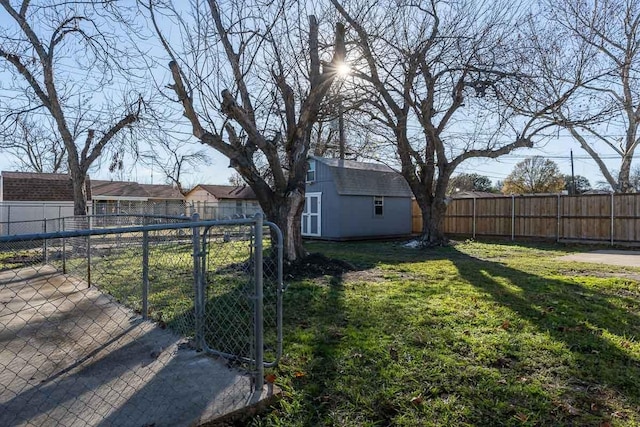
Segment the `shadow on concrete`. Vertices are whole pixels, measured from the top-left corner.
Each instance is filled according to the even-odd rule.
[[[21,275],[16,270],[13,277],[28,277],[23,281],[0,287],[1,300],[10,300],[0,308],[1,327],[0,340],[5,344],[0,356],[0,404],[0,425],[34,424],[141,426],[146,425],[194,425],[240,409],[265,397],[267,392],[253,393],[251,377],[228,367],[224,363],[190,349],[181,337],[148,321],[142,321],[137,315],[98,291],[64,275],[29,274]],[[29,277],[38,277],[44,280],[29,281]]]

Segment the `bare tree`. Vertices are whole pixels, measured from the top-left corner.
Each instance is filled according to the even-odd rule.
[[[370,122],[367,115],[362,113],[361,108],[367,96],[350,74],[348,67],[346,63],[338,78],[338,83],[333,85],[326,97],[320,110],[320,115],[312,133],[312,151],[315,156],[334,158],[343,156],[347,159],[356,161],[386,158],[385,142],[377,134],[378,125]]]
[[[192,3],[194,20],[188,23],[177,14],[175,20],[182,24],[182,44],[179,48],[160,32],[156,10],[152,6],[148,9],[158,32],[172,58],[170,66],[174,82],[171,86],[176,95],[197,139],[230,158],[230,164],[253,189],[266,216],[280,227],[285,237],[285,257],[292,262],[306,255],[302,244],[301,229],[301,216],[305,201],[305,175],[308,167],[307,158],[313,126],[317,119],[322,101],[336,77],[337,64],[344,59],[343,26],[338,26],[335,32],[335,48],[332,53],[322,51],[320,41],[320,25],[314,16],[310,16],[308,30],[295,26],[301,22],[299,3],[285,1],[264,3],[240,0],[226,3],[224,10],[216,0]]]
[[[371,120],[387,130],[393,140],[401,171],[412,190],[423,216],[423,227],[420,239],[423,246],[440,245],[447,241],[441,229],[446,208],[446,191],[453,172],[465,160],[481,157],[495,158],[519,148],[533,146],[533,138],[551,125],[538,123],[537,115],[527,119],[515,115],[507,102],[512,98],[504,96],[509,82],[518,78],[514,50],[517,43],[518,7],[502,2],[397,1],[392,9],[367,0],[353,3],[350,10],[338,0],[330,0],[352,28],[358,55],[350,55],[354,75],[360,79],[364,88],[368,89],[368,109]],[[556,108],[562,97],[550,101],[546,99],[535,106],[539,115]]]
[[[62,143],[66,152],[67,168],[73,183],[74,197],[74,214],[86,215],[86,178],[89,168],[115,140],[124,136],[123,131],[139,120],[142,105],[139,92],[123,89],[128,83],[118,80],[125,72],[132,72],[125,67],[128,59],[125,45],[107,12],[119,9],[110,2],[79,1],[75,2],[55,1],[33,3],[25,0],[15,7],[7,0],[0,0],[2,27],[0,31],[0,71],[11,73],[12,77],[2,88],[3,95],[0,101],[3,133],[7,134],[25,122],[36,121],[45,124],[49,118],[55,123],[48,138]]]
[[[66,149],[65,145],[56,135],[49,131],[50,127],[55,126],[49,121],[30,121],[23,116],[15,119],[14,125],[10,132],[0,135],[0,149],[12,156],[13,163],[17,165],[17,170],[41,173],[54,173],[65,172],[67,168]]]
[[[182,194],[186,194],[186,190],[184,184],[184,175],[192,172],[200,166],[203,166],[210,162],[210,158],[204,150],[193,150],[190,144],[184,141],[179,141],[172,138],[167,134],[156,134],[151,145],[153,150],[143,153],[140,157],[142,161],[153,169],[159,168],[162,173],[166,182],[175,186]]]
[[[236,172],[235,171],[228,179],[229,184],[238,187],[245,185],[246,185],[241,175]]]
[[[544,18],[555,24],[564,35],[561,53],[568,57],[590,57],[585,69],[591,78],[583,80],[580,90],[573,94],[565,106],[552,117],[554,123],[565,128],[594,160],[609,185],[618,192],[628,192],[633,191],[630,175],[633,157],[640,140],[640,3],[636,1],[607,0],[595,2],[586,2],[579,0],[568,0],[563,2],[545,1],[543,5],[547,12]],[[613,154],[619,156],[620,166],[614,170],[609,168],[602,158]],[[557,77],[566,80],[574,78],[575,70],[567,69],[560,72]],[[556,48],[546,45],[544,51],[548,55],[556,55]],[[546,33],[537,36],[545,42]]]

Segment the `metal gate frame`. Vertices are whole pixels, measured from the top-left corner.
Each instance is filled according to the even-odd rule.
[[[44,243],[44,257],[46,261],[46,241],[52,239],[63,239],[63,249],[65,239],[106,235],[137,232],[143,233],[142,275],[141,279],[142,305],[141,315],[144,319],[148,319],[149,269],[149,245],[148,232],[154,231],[192,228],[193,270],[194,289],[195,339],[196,347],[209,354],[249,363],[255,366],[255,385],[258,390],[264,385],[264,368],[276,366],[282,354],[283,338],[282,328],[283,310],[283,236],[281,230],[272,222],[264,221],[262,213],[257,213],[254,218],[227,220],[201,220],[196,212],[190,217],[156,217],[181,221],[177,223],[123,226],[104,229],[83,229],[5,236],[0,236],[0,243],[8,243],[41,239]],[[207,234],[212,227],[253,224],[253,231],[254,293],[251,297],[254,301],[253,325],[254,329],[254,356],[249,358],[223,352],[208,347],[204,339],[206,295],[206,278]],[[277,250],[276,309],[276,323],[277,333],[276,354],[273,361],[264,362],[264,302],[263,239],[264,227],[269,227],[276,237],[277,242],[270,242]],[[87,253],[87,282],[91,284],[91,257]],[[63,270],[66,270],[66,258],[62,257]]]
[[[283,234],[276,224],[264,220],[262,213],[257,213],[253,219],[243,220],[225,220],[206,225],[201,232],[199,224],[193,226],[194,276],[195,297],[194,306],[196,328],[195,341],[197,348],[209,354],[248,363],[255,366],[256,389],[260,389],[264,384],[264,368],[272,367],[277,365],[282,354],[283,340],[282,324],[283,320]],[[208,248],[208,236],[211,229],[221,225],[253,225],[252,242],[254,272],[253,279],[254,284],[253,293],[249,298],[253,300],[254,353],[252,358],[228,353],[209,347],[205,338],[205,310],[207,302],[206,291],[207,284],[206,271]],[[276,237],[277,241],[270,244],[277,249],[276,304],[276,328],[277,338],[275,359],[266,363],[264,356],[264,262],[263,251],[264,227],[268,227]],[[195,213],[192,220],[198,223],[199,217]]]

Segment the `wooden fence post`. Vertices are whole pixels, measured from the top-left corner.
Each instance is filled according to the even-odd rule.
[[[611,208],[610,235],[611,239],[610,243],[612,247],[614,244],[614,194],[612,191],[611,196]]]
[[[473,200],[473,217],[472,230],[473,238],[475,241],[476,235],[476,197],[474,197]]]
[[[514,241],[515,237],[515,195],[511,195],[512,200],[511,211],[512,216],[511,221],[511,240]]]
[[[561,217],[561,195],[562,194],[558,193],[557,200],[557,223],[556,242],[559,242],[560,240]]]

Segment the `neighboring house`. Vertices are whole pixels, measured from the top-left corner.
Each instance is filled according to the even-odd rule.
[[[66,174],[19,172],[1,171],[0,176],[0,220],[3,234],[20,234],[45,231],[43,219],[47,219],[47,231],[56,231],[60,228],[58,218],[74,216],[73,188],[70,176]],[[87,199],[91,201],[90,181],[87,177]]]
[[[302,236],[335,240],[405,236],[411,234],[412,223],[411,202],[412,193],[404,177],[387,166],[379,164],[315,157],[309,158],[309,169],[307,175],[305,207],[302,216]]]
[[[462,191],[453,193],[450,197],[454,199],[469,198],[493,198],[504,197],[504,195],[500,193],[495,193],[479,191]]]
[[[204,219],[214,219],[246,217],[252,216],[256,213],[261,211],[261,209],[254,192],[250,187],[245,185],[241,186],[211,185],[199,184],[191,190],[185,195],[185,199],[193,212],[199,213],[200,217]]]
[[[185,214],[184,198],[180,191],[170,185],[139,184],[135,182],[94,180],[91,184],[91,188],[93,200],[93,214],[147,214],[177,216]]]

